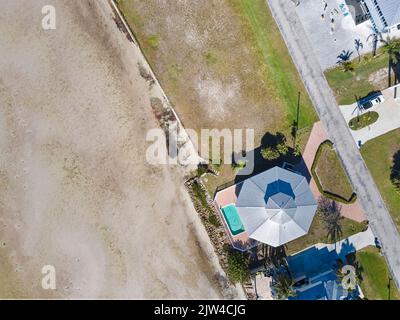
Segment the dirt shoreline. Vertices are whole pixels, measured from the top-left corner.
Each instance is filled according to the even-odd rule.
[[[5,3],[0,14],[0,28],[2,32],[2,45],[0,49],[0,221],[0,298],[170,298],[235,298],[242,297],[233,287],[223,292],[216,281],[223,274],[206,233],[184,187],[182,168],[170,166],[152,166],[146,163],[145,154],[148,144],[145,140],[146,131],[157,126],[150,104],[150,99],[160,94],[141,77],[137,65],[144,60],[138,48],[118,29],[107,1],[39,1],[20,0]],[[54,5],[57,16],[57,30],[45,31],[41,29],[41,7],[46,4]],[[56,266],[57,289],[46,291],[41,288],[41,267],[48,264]]]

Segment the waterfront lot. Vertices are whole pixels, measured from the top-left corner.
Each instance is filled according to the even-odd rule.
[[[261,0],[229,1],[172,1],[166,6],[164,1],[119,0],[118,3],[158,77],[186,127],[198,131],[203,128],[231,129],[240,128],[250,128],[255,130],[255,142],[257,146],[266,132],[283,132],[289,140],[292,125],[297,116],[298,92],[300,92],[300,104],[299,125],[305,138],[299,136],[299,140],[304,146],[309,133],[308,129],[317,118],[312,105],[304,88],[274,20],[265,2]],[[221,175],[216,179],[210,178],[211,184],[208,189],[214,190],[216,186],[233,179],[235,174],[229,166],[221,168]]]
[[[178,167],[154,166],[146,162],[146,131],[159,127],[150,108],[150,97],[161,97],[155,85],[150,93],[148,83],[140,75],[137,64],[143,62],[141,54],[118,29],[107,1],[42,1],[17,0],[1,2],[0,25],[2,32],[2,43],[0,47],[0,245],[0,298],[100,298],[175,299],[222,298],[222,293],[215,278],[224,279],[211,244],[183,185],[182,173]],[[44,31],[41,26],[42,8],[47,3],[55,6],[57,14],[57,29]],[[45,290],[41,287],[42,267],[50,264],[56,268],[56,290]]]

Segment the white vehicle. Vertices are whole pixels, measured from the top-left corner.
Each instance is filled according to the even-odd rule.
[[[384,102],[385,101],[383,96],[382,94],[378,94],[371,97],[367,100],[363,102],[362,102],[361,106],[362,104],[363,109],[368,109],[374,106]]]

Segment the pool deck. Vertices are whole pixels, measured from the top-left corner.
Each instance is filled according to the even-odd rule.
[[[223,223],[227,234],[233,247],[241,251],[246,251],[258,245],[258,242],[252,239],[250,239],[246,231],[236,235],[232,235],[230,231],[227,223],[221,209],[222,208],[228,205],[235,204],[237,200],[237,196],[243,183],[242,182],[226,188],[216,193],[214,200],[215,207],[218,212]]]

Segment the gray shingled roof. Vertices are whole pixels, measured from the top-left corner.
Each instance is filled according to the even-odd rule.
[[[312,194],[307,181],[303,176],[278,167],[275,167],[250,178],[244,181],[239,193],[236,205],[240,218],[250,238],[270,245],[276,247],[295,239],[308,233],[309,228],[312,222],[317,206],[315,199]]]
[[[379,7],[388,26],[389,27],[393,26],[400,23],[400,0],[375,0]],[[385,26],[378,12],[377,7],[374,0],[364,0],[365,4],[366,4],[377,27],[383,30]]]

